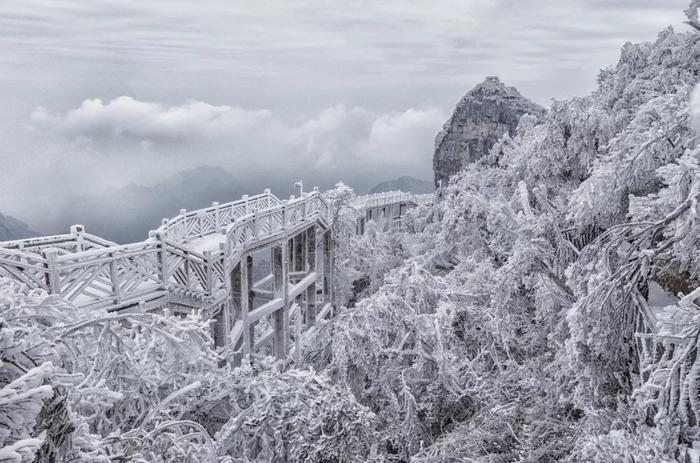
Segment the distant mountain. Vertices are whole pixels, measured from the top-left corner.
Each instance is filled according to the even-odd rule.
[[[5,241],[26,238],[36,236],[39,234],[31,230],[25,223],[10,216],[7,216],[0,213],[0,241]]]
[[[463,169],[466,165],[486,155],[497,140],[505,134],[514,135],[520,119],[524,114],[541,115],[545,113],[544,109],[521,95],[515,87],[507,87],[496,77],[487,77],[485,81],[477,85],[460,100],[452,115],[436,138],[433,162],[435,184],[436,188],[441,180],[444,187],[450,177]]]
[[[435,189],[432,182],[425,180],[418,179],[408,176],[402,176],[397,179],[385,181],[380,183],[371,189],[369,193],[376,193],[399,190],[405,192],[409,192],[417,194],[421,194],[432,193]]]
[[[79,223],[83,224],[89,232],[120,243],[124,243],[143,240],[147,237],[148,230],[158,228],[163,217],[173,217],[183,208],[191,210],[209,206],[213,201],[226,202],[237,199],[247,192],[234,175],[220,167],[203,166],[179,172],[164,182],[151,186],[129,184],[120,188],[107,190],[98,195],[80,198],[71,204],[80,204],[79,208],[68,206],[62,216],[65,218],[63,228],[67,229],[70,224]]]

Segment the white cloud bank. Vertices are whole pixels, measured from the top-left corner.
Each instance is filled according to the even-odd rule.
[[[78,108],[72,109],[63,114],[52,114],[42,107],[38,107],[32,114],[32,121],[39,128],[63,131],[66,135],[85,136],[92,138],[105,137],[117,138],[121,137],[157,140],[179,140],[199,138],[224,134],[231,128],[243,129],[264,123],[270,118],[270,112],[264,110],[250,111],[237,107],[213,105],[197,101],[191,101],[179,106],[168,106],[158,103],[140,101],[128,96],[122,96],[105,103],[100,99],[85,100]]]
[[[179,171],[203,165],[220,166],[232,173],[253,190],[269,187],[284,192],[296,179],[303,178],[307,185],[319,184],[323,189],[340,180],[365,190],[382,181],[406,174],[431,179],[434,137],[447,117],[446,111],[431,107],[379,113],[362,108],[337,105],[325,108],[305,118],[290,120],[276,111],[190,101],[177,105],[141,101],[129,96],[122,96],[111,100],[89,99],[71,109],[56,112],[39,106],[32,112],[30,128],[27,134],[33,147],[31,179],[9,169],[0,179],[14,184],[18,192],[17,199],[31,197],[50,206],[76,196],[134,182],[147,185],[157,183]]]
[[[220,165],[247,173],[269,172],[281,166],[324,174],[343,172],[351,177],[363,175],[373,177],[376,171],[390,167],[396,172],[382,172],[382,177],[407,173],[429,177],[434,137],[447,115],[437,108],[414,109],[378,114],[359,107],[334,106],[324,109],[309,119],[295,123],[286,121],[271,111],[262,109],[251,110],[239,107],[192,101],[176,106],[140,101],[128,96],[122,96],[105,103],[99,99],[84,100],[78,107],[62,113],[39,107],[34,110],[31,117],[34,131],[54,136],[75,148],[78,141],[106,159],[117,156],[122,160],[138,157],[144,168],[153,168],[154,174],[166,167],[157,165],[163,159],[167,159],[171,167],[182,168],[205,164]]]

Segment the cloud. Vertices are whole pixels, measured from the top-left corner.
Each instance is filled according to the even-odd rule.
[[[399,171],[425,169],[431,164],[433,138],[448,115],[437,108],[415,109],[378,113],[359,107],[333,106],[323,109],[309,119],[294,123],[266,109],[253,110],[198,101],[190,101],[182,105],[169,106],[160,103],[140,101],[128,96],[122,96],[105,103],[99,99],[84,100],[78,107],[62,113],[52,112],[41,106],[32,111],[31,120],[35,131],[56,136],[75,149],[92,150],[92,154],[107,157],[117,156],[122,159],[137,155],[141,163],[163,159],[167,150],[167,161],[175,163],[217,164],[256,172],[273,170],[275,166],[294,164],[299,168],[359,175],[359,169],[370,170],[393,166]]]
[[[409,109],[405,111],[382,115],[373,121],[368,138],[361,143],[361,154],[370,160],[381,159],[387,164],[392,163],[408,162],[421,163],[424,159],[424,152],[432,152],[435,136],[446,119],[446,114],[437,108],[428,108],[426,109]]]
[[[448,115],[445,111],[432,107],[379,112],[356,106],[335,105],[324,108],[304,118],[291,118],[279,111],[245,108],[190,100],[178,106],[121,96],[108,101],[89,99],[64,111],[54,111],[40,106],[31,111],[29,134],[37,154],[30,178],[8,178],[23,199],[33,198],[63,215],[80,206],[71,204],[74,198],[98,195],[107,188],[118,188],[133,182],[147,186],[162,182],[182,171],[205,165],[224,168],[251,193],[267,187],[284,194],[296,179],[302,178],[307,185],[318,184],[322,189],[342,180],[364,192],[379,182],[403,175],[431,178],[433,139]],[[23,216],[33,225],[45,229],[61,220],[48,214],[31,211]]]
[[[49,225],[57,202],[134,182],[149,188],[181,171],[207,165],[224,168],[251,190],[286,185],[291,177],[321,186],[342,179],[363,190],[396,174],[430,178],[433,137],[457,100],[486,75],[497,75],[542,105],[556,98],[587,94],[595,85],[597,70],[615,62],[624,41],[652,40],[668,24],[687,29],[681,22],[688,0],[574,0],[562,2],[487,0],[439,0],[424,2],[358,0],[338,6],[338,1],[312,0],[301,2],[188,2],[180,0],[68,2],[47,0],[5,0],[0,7],[0,138],[0,185],[12,194],[0,195],[0,211],[13,214],[34,225],[41,221]]]
[[[673,23],[680,25],[688,0],[575,0],[544,3],[540,0],[437,0],[429,2],[381,1],[360,0],[342,5],[328,0],[309,0],[305,2],[233,2],[214,0],[204,4],[174,0],[102,2],[58,2],[47,0],[5,0],[0,17],[0,65],[0,73],[20,86],[42,82],[42,86],[56,86],[56,93],[89,86],[108,88],[108,94],[130,94],[129,87],[148,97],[162,100],[173,94],[212,101],[215,93],[265,101],[254,105],[268,106],[277,99],[299,103],[311,100],[326,106],[335,101],[357,104],[338,94],[359,94],[380,88],[389,90],[379,98],[392,101],[403,98],[423,98],[426,85],[431,85],[430,98],[465,89],[487,75],[497,74],[515,84],[528,83],[532,88],[530,95],[545,105],[551,97],[573,96],[581,85],[571,74],[587,77],[586,89],[592,89],[598,69],[612,63],[624,41],[653,40],[659,30]]]
[[[691,125],[699,136],[700,134],[700,84],[698,84],[692,94],[689,108],[691,119]]]
[[[243,130],[266,122],[270,115],[269,111],[262,110],[250,111],[237,107],[212,105],[204,102],[192,101],[180,106],[168,106],[158,103],[140,101],[128,96],[122,96],[105,103],[100,99],[85,100],[79,107],[71,110],[64,114],[52,114],[42,107],[36,108],[32,114],[31,119],[37,127],[59,130],[72,135],[90,138],[132,138],[140,140],[176,140],[198,139],[224,134],[230,130]]]

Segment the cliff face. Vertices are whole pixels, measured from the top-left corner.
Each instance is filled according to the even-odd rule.
[[[507,87],[496,77],[487,77],[485,81],[479,84],[466,94],[457,105],[452,115],[436,138],[433,162],[435,185],[439,186],[440,180],[445,187],[450,176],[462,170],[467,164],[475,161],[487,154],[496,141],[506,133],[514,134],[521,116],[525,114],[541,115],[545,112],[543,108],[524,97],[513,87]]]
[[[20,221],[10,216],[6,216],[0,213],[0,241],[6,241],[26,238],[34,236],[37,236],[37,233],[29,229],[27,225]]]

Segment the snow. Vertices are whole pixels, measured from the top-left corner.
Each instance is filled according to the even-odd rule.
[[[201,254],[205,251],[217,251],[220,249],[220,245],[226,243],[226,234],[218,232],[203,236],[189,241],[183,244],[185,247]]]
[[[295,357],[282,362],[258,355],[233,368],[231,347],[214,345],[209,314],[110,313],[76,307],[53,298],[26,295],[0,280],[0,458],[32,460],[39,445],[57,452],[56,461],[105,462],[120,458],[136,461],[247,462],[282,461],[589,461],[671,461],[688,454],[687,443],[697,439],[696,419],[700,412],[700,360],[697,356],[700,309],[695,302],[700,270],[698,201],[700,197],[700,149],[687,123],[688,104],[700,67],[696,56],[700,35],[665,30],[654,44],[626,44],[618,66],[602,70],[597,91],[586,97],[557,102],[536,122],[527,118],[514,135],[501,138],[489,155],[452,178],[435,205],[408,210],[399,228],[386,231],[371,223],[360,237],[349,231],[334,242],[334,319],[318,325],[309,336],[294,331]],[[354,198],[353,190],[341,184],[328,194],[337,219]],[[185,244],[195,252],[218,249],[226,235],[216,232]],[[656,331],[631,325],[648,305],[658,322]],[[653,280],[660,274],[692,295],[680,300]],[[302,310],[294,309],[289,325],[300,326]]]
[[[693,92],[691,97],[690,108],[691,122],[696,133],[700,136],[700,84],[698,84]]]
[[[661,308],[668,306],[674,306],[678,304],[679,299],[669,292],[663,289],[660,284],[655,281],[650,281],[648,285],[649,287],[648,304],[650,307]]]

